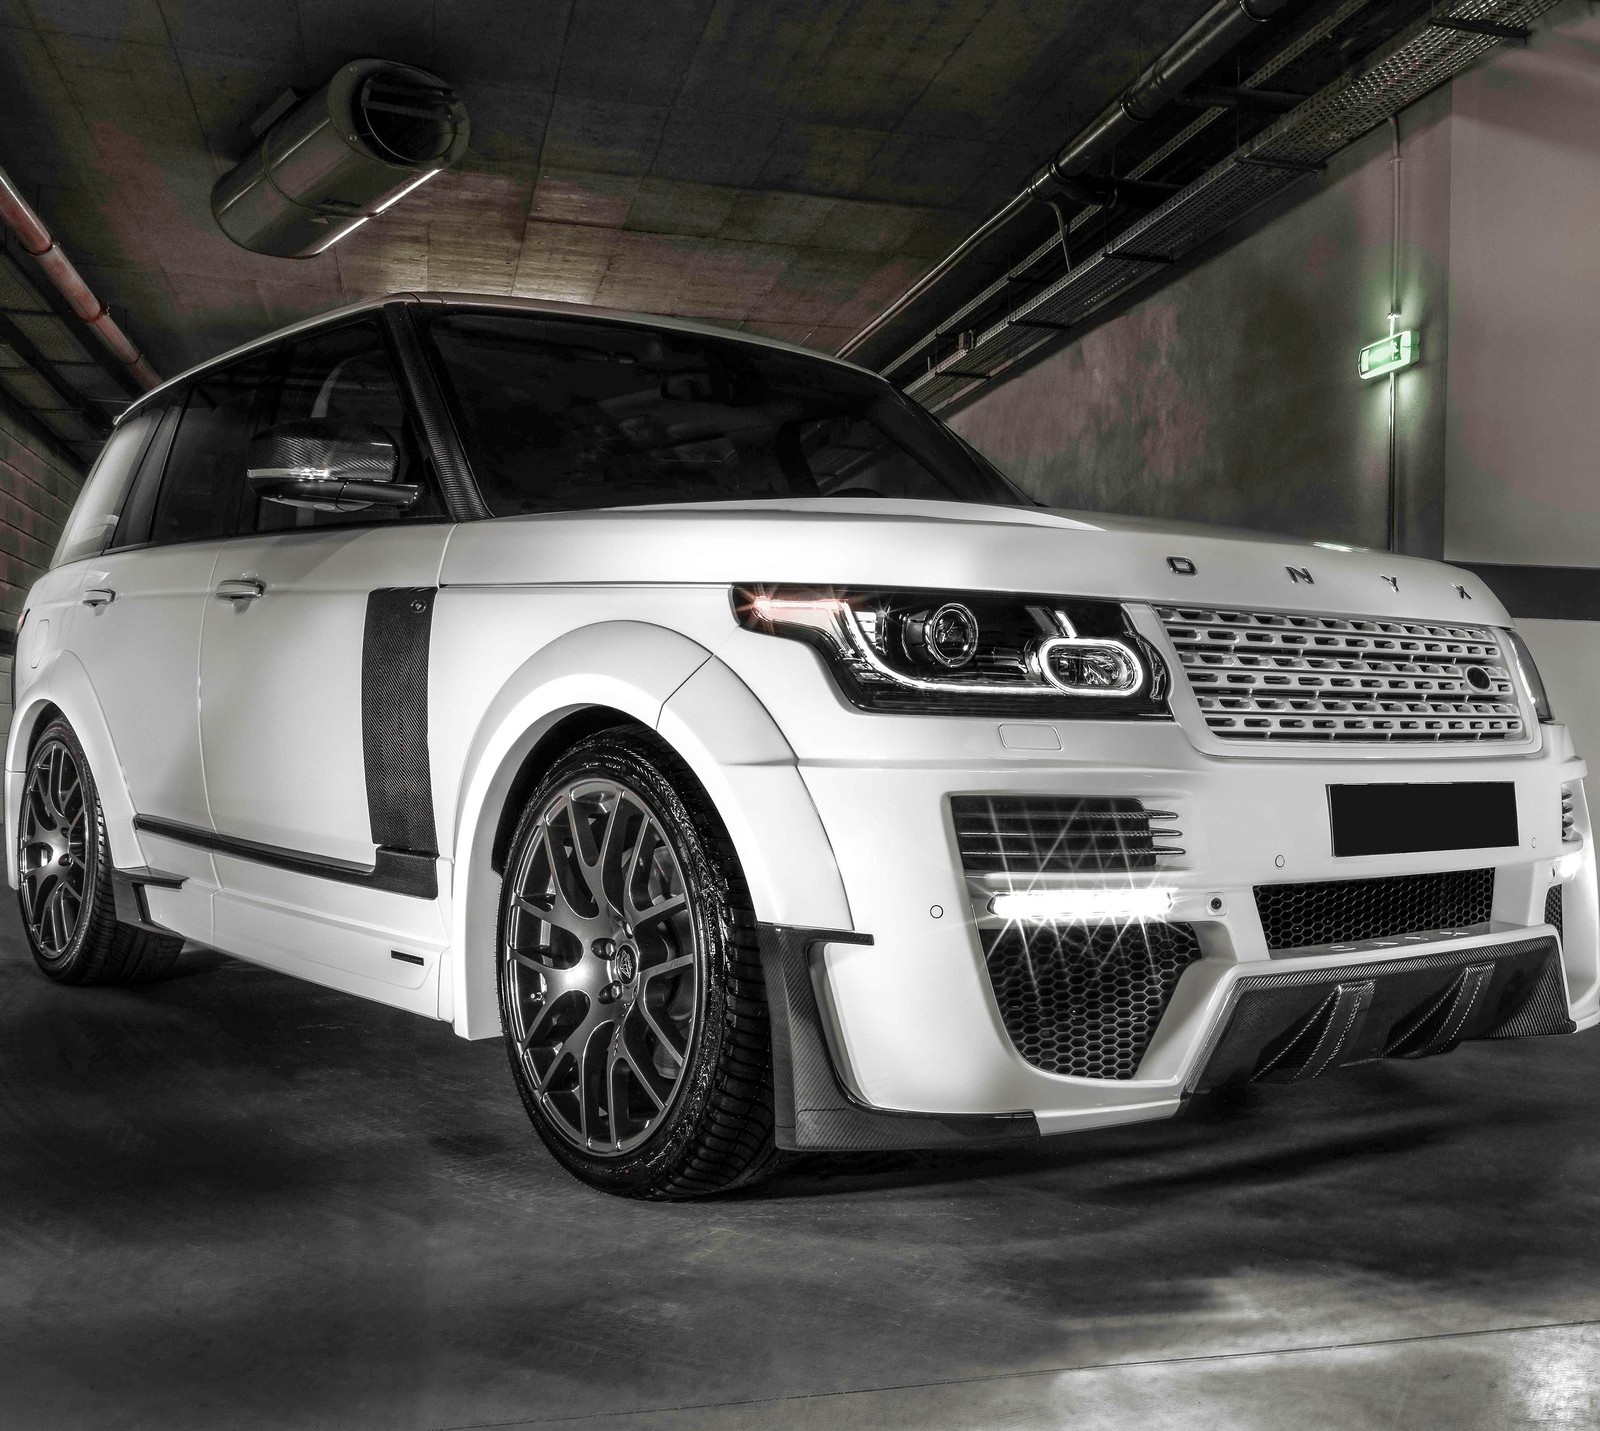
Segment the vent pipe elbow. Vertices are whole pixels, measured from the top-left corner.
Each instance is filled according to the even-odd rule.
[[[324,250],[463,157],[470,136],[466,107],[442,80],[424,70],[383,60],[365,59],[344,65],[321,89],[277,119],[240,163],[217,181],[210,198],[216,223],[233,242],[252,251],[278,257],[307,258]]]

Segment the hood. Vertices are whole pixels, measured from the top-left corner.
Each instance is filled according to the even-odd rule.
[[[996,591],[1112,598],[1126,601],[1509,625],[1505,610],[1479,577],[1439,562],[1227,529],[1058,510],[915,501],[798,500],[691,504],[513,517],[466,524],[454,532],[444,562],[444,584],[591,584],[607,581],[654,584],[796,583]]]

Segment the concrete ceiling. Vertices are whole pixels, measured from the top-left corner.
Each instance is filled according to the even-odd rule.
[[[1206,8],[1206,0],[1123,0],[1115,6],[1056,0],[361,0],[0,0],[0,161],[161,372],[171,373],[265,330],[361,297],[413,286],[547,297],[712,319],[823,348],[835,348],[1026,178],[1031,169]],[[313,90],[341,63],[370,54],[434,69],[459,90],[471,113],[473,142],[465,161],[313,261],[258,257],[233,246],[216,230],[207,202],[213,181],[249,147],[248,123],[287,87]]]

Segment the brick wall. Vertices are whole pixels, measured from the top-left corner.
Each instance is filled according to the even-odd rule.
[[[52,451],[0,408],[0,631],[13,632],[28,589],[48,564],[73,501],[81,484],[81,475],[63,454]],[[8,642],[0,654],[0,739],[9,727],[11,656]]]

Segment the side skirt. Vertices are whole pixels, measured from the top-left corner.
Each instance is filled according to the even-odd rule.
[[[430,853],[379,847],[372,867],[235,838],[159,818],[135,816],[134,828],[217,853],[311,876],[421,899],[438,898],[437,856]]]

